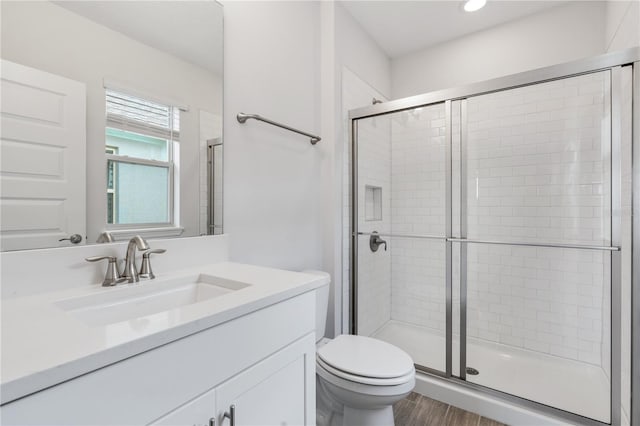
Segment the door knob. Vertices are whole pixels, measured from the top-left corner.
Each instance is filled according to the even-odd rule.
[[[73,244],[77,244],[81,242],[82,240],[82,236],[79,234],[73,234],[66,238],[59,239],[60,242],[63,241],[67,240],[71,242]]]

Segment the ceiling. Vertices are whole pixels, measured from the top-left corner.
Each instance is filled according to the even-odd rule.
[[[446,1],[379,1],[344,1],[340,2],[345,8],[390,58],[396,58],[446,41],[451,40],[557,6],[567,3],[566,1],[530,1],[524,0],[496,1],[488,0],[487,5],[478,11],[470,13],[463,11],[463,1],[454,0]]]
[[[209,1],[55,1],[56,4],[93,21],[145,44],[218,74],[222,74],[222,8],[216,1]]]

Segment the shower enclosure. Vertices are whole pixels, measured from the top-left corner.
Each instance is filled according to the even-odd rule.
[[[412,356],[417,370],[571,420],[589,424],[620,424],[621,406],[630,404],[630,351],[631,297],[631,246],[632,105],[634,76],[638,81],[638,48],[619,53],[510,76],[483,83],[403,99],[351,111],[351,263],[350,320],[352,333],[376,337],[402,348]]]

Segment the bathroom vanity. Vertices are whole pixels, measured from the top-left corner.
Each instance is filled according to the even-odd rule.
[[[170,425],[315,424],[315,289],[329,283],[325,277],[221,261],[217,263],[157,273],[158,279],[108,288],[96,284],[8,298],[2,302],[2,395],[1,420],[3,424],[147,424]]]

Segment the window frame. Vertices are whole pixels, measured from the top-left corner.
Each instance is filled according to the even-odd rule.
[[[174,216],[174,212],[176,201],[174,197],[175,193],[174,189],[175,183],[175,166],[173,160],[173,141],[167,141],[169,145],[168,156],[169,161],[165,162],[161,161],[142,159],[134,157],[111,154],[105,154],[106,167],[108,171],[109,160],[118,163],[123,163],[148,166],[159,167],[168,169],[168,222],[155,222],[133,223],[122,224],[108,223],[108,217],[105,216],[106,226],[107,230],[143,229],[148,228],[175,227]],[[114,207],[117,203],[114,199]],[[109,193],[108,187],[106,192]]]
[[[109,120],[108,114],[106,113],[104,130],[105,168],[105,176],[108,175],[110,161],[116,164],[121,163],[166,168],[167,172],[168,222],[120,223],[109,223],[108,210],[105,204],[104,219],[105,229],[116,236],[128,237],[138,234],[150,237],[175,236],[181,235],[184,230],[178,223],[179,217],[178,213],[179,203],[176,190],[178,177],[177,168],[175,162],[179,155],[179,129],[168,128],[169,137],[162,137],[152,131],[146,133],[143,126],[128,129]],[[154,160],[117,154],[117,149],[108,143],[107,136],[108,129],[120,130],[158,139],[164,139],[167,144],[167,161]],[[118,90],[112,90],[105,87],[104,97],[105,103],[105,108],[108,108],[108,99],[109,91],[151,102],[156,102],[153,98]],[[165,104],[174,118],[177,113],[179,121],[183,109],[177,106]],[[115,187],[112,191],[108,187],[108,182],[104,182],[105,194],[116,193]],[[116,197],[114,194],[114,210],[117,205]],[[117,216],[114,211],[113,220]]]

